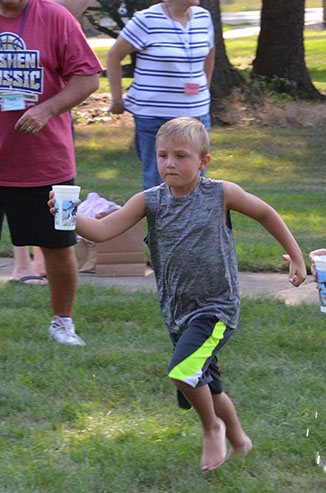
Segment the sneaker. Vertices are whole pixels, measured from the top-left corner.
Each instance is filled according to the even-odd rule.
[[[61,344],[76,345],[82,346],[86,344],[75,332],[75,327],[71,319],[67,317],[54,316],[52,320],[51,324],[49,328],[49,338]]]

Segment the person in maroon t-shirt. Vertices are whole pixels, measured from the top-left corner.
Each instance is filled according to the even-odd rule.
[[[75,236],[73,232],[59,231],[54,230],[53,221],[48,221],[46,201],[53,184],[72,184],[76,174],[73,142],[69,110],[87,97],[98,88],[98,74],[102,71],[102,67],[86,40],[77,21],[66,9],[50,0],[0,0],[0,46],[2,57],[0,77],[0,204],[7,216],[12,241],[15,246],[35,245],[41,247],[45,258],[47,275],[49,283],[53,317],[49,332],[50,337],[60,343],[75,345],[86,344],[75,333],[72,314],[78,279],[76,258],[74,250]]]
[[[30,247],[26,246],[18,247],[13,245],[14,261],[14,265],[12,273],[12,280],[25,284],[40,285],[48,284],[46,277],[46,270],[44,258],[42,251],[40,247],[33,247],[33,260],[30,255]],[[69,10],[73,15],[77,17],[83,13],[92,2],[92,0],[52,0],[59,3]],[[2,222],[2,217],[0,220],[0,225]]]

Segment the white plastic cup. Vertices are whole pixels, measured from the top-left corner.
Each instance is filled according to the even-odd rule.
[[[76,219],[77,209],[79,202],[80,186],[66,185],[53,185],[52,189],[55,195],[55,203],[56,213],[54,219],[54,225],[56,230],[75,230],[76,226]]]
[[[318,283],[318,287],[320,303],[320,308],[321,312],[325,313],[326,311],[326,255],[316,256],[316,254],[313,258],[314,264],[315,262]]]

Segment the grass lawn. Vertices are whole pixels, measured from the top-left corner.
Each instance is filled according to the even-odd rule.
[[[47,288],[0,284],[1,307],[0,356],[1,378],[0,401],[0,491],[8,493],[46,492],[93,493],[183,493],[193,492],[253,493],[324,492],[326,476],[316,462],[316,452],[320,454],[322,462],[326,459],[325,429],[326,421],[325,403],[326,337],[324,317],[316,306],[289,307],[279,302],[243,300],[239,329],[220,354],[220,362],[225,389],[234,401],[244,428],[253,440],[254,448],[250,456],[226,464],[218,470],[204,475],[200,472],[201,436],[200,426],[194,411],[182,416],[176,405],[173,385],[166,376],[167,365],[171,354],[170,342],[160,315],[155,293],[127,292],[84,285],[79,286],[75,311],[78,330],[87,343],[84,348],[59,346],[47,340],[47,322],[50,309]]]

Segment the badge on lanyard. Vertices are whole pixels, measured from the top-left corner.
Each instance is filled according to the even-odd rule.
[[[9,94],[3,94],[2,97],[2,102],[1,107],[2,111],[10,111],[23,110],[26,108],[24,95],[22,94],[11,94],[7,93]]]
[[[188,95],[195,95],[199,94],[199,84],[195,83],[190,83],[186,82],[184,88],[184,93]]]

